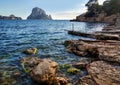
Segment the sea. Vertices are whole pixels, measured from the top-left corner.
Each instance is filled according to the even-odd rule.
[[[64,64],[71,63],[78,61],[84,57],[77,56],[73,54],[68,53],[66,50],[65,46],[63,45],[64,41],[69,40],[87,39],[91,39],[89,38],[85,38],[85,37],[69,35],[67,32],[69,30],[73,30],[83,32],[91,33],[97,31],[101,31],[106,24],[107,23],[100,23],[80,22],[71,22],[68,20],[0,20],[0,85],[38,85],[38,84],[31,80],[31,79],[28,74],[25,73],[22,68],[20,60],[25,57],[29,57],[33,56],[43,58],[49,58],[55,61],[60,65]],[[37,54],[33,55],[27,55],[22,52],[26,49],[28,48],[37,48],[38,50]],[[78,76],[74,76],[70,75],[63,71],[70,79],[73,83],[77,77]],[[20,72],[20,76],[15,77],[14,74],[16,72]],[[86,73],[87,72],[83,71],[83,75],[80,76],[86,75]]]

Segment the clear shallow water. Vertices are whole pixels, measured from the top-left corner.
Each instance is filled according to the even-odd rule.
[[[27,57],[28,55],[23,54],[22,51],[27,48],[34,47],[38,48],[38,53],[35,55],[33,56],[38,56],[41,58],[50,58],[54,60],[60,64],[67,63],[69,63],[77,61],[82,58],[79,57],[74,55],[75,54],[70,54],[66,52],[63,43],[65,40],[78,39],[82,38],[83,40],[83,37],[68,35],[66,30],[70,30],[71,29],[71,22],[65,21],[53,20],[49,21],[39,20],[32,20],[14,21],[5,21],[1,20],[0,23],[0,79],[1,81],[5,80],[4,82],[6,82],[11,83],[8,85],[26,85],[24,84],[31,85],[35,84],[35,83],[31,81],[29,77],[25,75],[23,71],[22,70],[20,63],[20,59],[24,57]],[[75,30],[85,32],[92,32],[101,30],[105,24],[101,23],[93,23],[77,22],[72,22],[72,23],[74,23],[75,29]],[[21,76],[17,78],[11,78],[13,73],[19,71],[21,72]],[[6,85],[1,82],[0,82],[0,85]]]

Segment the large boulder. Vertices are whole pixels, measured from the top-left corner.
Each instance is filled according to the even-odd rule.
[[[29,19],[38,19],[47,20],[51,20],[52,19],[51,15],[47,15],[45,11],[43,9],[36,7],[32,9],[32,13],[26,18]]]
[[[66,85],[68,84],[68,80],[66,78],[60,77],[57,76],[57,72],[58,64],[50,59],[46,58],[45,59],[41,59],[37,57],[27,57],[25,58],[24,58],[21,60],[23,69],[24,69],[24,71],[28,73],[33,80],[37,82],[41,85]]]
[[[52,84],[53,82],[56,78],[56,72],[58,64],[57,63],[52,61],[49,59],[44,59],[31,71],[30,75],[32,79],[42,84]]]

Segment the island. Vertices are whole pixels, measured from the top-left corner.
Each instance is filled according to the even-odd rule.
[[[9,16],[4,16],[0,15],[0,20],[22,20],[22,18],[20,17],[16,17],[16,16],[12,14]]]
[[[36,20],[34,19],[45,20],[52,20],[52,19],[51,15],[47,15],[45,11],[43,9],[36,7],[32,9],[32,13],[27,17],[28,21],[29,19]]]

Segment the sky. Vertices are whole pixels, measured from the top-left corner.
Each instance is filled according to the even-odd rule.
[[[8,16],[12,14],[16,15],[17,16],[22,17],[24,19],[28,18],[26,17],[29,16],[31,12],[34,7],[38,7],[41,8],[46,11],[46,13],[51,15],[53,19],[73,19],[77,16],[85,12],[86,12],[87,7],[86,9],[85,4],[90,0],[0,0],[0,15]],[[98,0],[101,5],[105,0]]]

